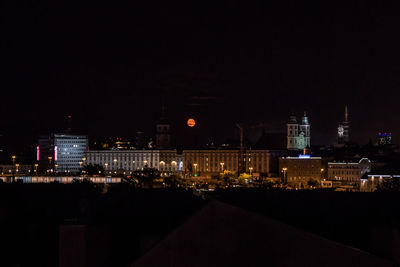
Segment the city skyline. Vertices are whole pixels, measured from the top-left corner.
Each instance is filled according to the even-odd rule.
[[[4,77],[2,84],[6,101],[0,107],[1,132],[10,146],[18,146],[19,141],[28,146],[39,135],[64,129],[63,118],[69,114],[73,117],[75,129],[94,138],[100,133],[104,136],[132,136],[138,129],[150,133],[159,116],[162,99],[166,100],[170,120],[174,124],[176,136],[184,138],[187,118],[194,117],[204,143],[211,139],[220,142],[235,135],[235,124],[263,122],[271,125],[274,131],[284,131],[287,118],[291,113],[307,111],[312,123],[314,144],[330,144],[336,139],[337,123],[343,121],[342,111],[345,104],[349,107],[352,137],[360,143],[366,143],[380,131],[393,133],[394,142],[398,144],[400,129],[397,120],[396,105],[399,71],[397,64],[400,55],[396,48],[400,42],[400,36],[391,33],[397,31],[396,16],[382,16],[391,9],[369,1],[349,5],[345,8],[338,6],[324,8],[325,4],[305,4],[295,1],[288,4],[278,3],[257,3],[253,5],[205,3],[200,7],[189,4],[176,7],[166,5],[150,6],[145,3],[114,9],[99,4],[84,8],[79,12],[71,5],[53,4],[58,8],[48,13],[45,6],[26,6],[21,13],[10,4],[5,15],[2,69]],[[68,18],[75,13],[73,22]]]

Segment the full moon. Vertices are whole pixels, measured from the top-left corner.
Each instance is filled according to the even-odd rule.
[[[196,123],[194,119],[190,118],[189,120],[188,118],[187,125],[190,127],[194,127]]]

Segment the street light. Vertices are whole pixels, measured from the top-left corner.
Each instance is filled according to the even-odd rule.
[[[13,165],[15,164],[16,156],[14,155],[12,155],[12,159]],[[12,182],[15,182],[14,171],[13,169],[12,174],[12,180],[13,178]]]
[[[283,173],[283,177],[284,183],[287,183],[287,177],[286,176],[287,168],[286,167],[282,169]]]
[[[220,163],[222,171],[224,171],[224,162],[222,162]]]
[[[18,173],[18,170],[20,169],[18,169],[20,165],[21,164],[15,164],[16,169],[16,173]]]
[[[35,174],[37,174],[37,172],[38,164],[36,164],[38,163],[34,164],[35,170]]]
[[[50,171],[52,171],[52,159],[53,159],[50,155],[48,158],[49,161]]]
[[[108,163],[103,164],[105,165],[105,171],[107,174],[108,167]]]
[[[196,163],[193,164],[193,165],[195,169],[195,176],[197,176],[197,168],[198,164]]]
[[[253,167],[249,167],[250,175],[252,175]]]

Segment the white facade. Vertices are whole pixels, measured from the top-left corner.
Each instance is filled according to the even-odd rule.
[[[311,135],[310,129],[311,125],[309,123],[308,118],[304,112],[304,116],[302,118],[301,124],[298,124],[295,116],[291,116],[290,119],[289,123],[287,125],[287,149],[290,150],[302,150],[305,148],[310,147]]]
[[[81,171],[82,167],[83,160],[85,153],[88,149],[88,137],[84,135],[59,134],[55,134],[53,138],[54,158],[53,156],[54,164],[54,171],[60,173],[77,173]]]
[[[179,172],[182,168],[182,164],[176,150],[97,150],[95,151],[90,151],[86,152],[86,156],[85,164],[90,165],[99,165],[103,167],[106,173],[119,173],[124,172],[129,173],[133,171],[142,169],[146,167],[154,168],[160,171],[162,175],[166,175]]]
[[[366,173],[371,171],[371,162],[368,158],[363,158],[358,162],[328,162],[328,179],[332,181],[339,181],[345,184],[357,186],[360,184],[360,180],[362,176]]]

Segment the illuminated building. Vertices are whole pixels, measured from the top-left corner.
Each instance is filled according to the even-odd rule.
[[[101,148],[103,149],[120,150],[124,150],[135,149],[133,142],[130,139],[126,138],[116,137],[118,138],[108,138],[105,142],[101,143]]]
[[[378,133],[378,146],[380,146],[391,145],[392,143],[392,134],[390,133],[380,133],[382,132]]]
[[[372,174],[368,174],[361,178],[360,189],[361,192],[372,192],[376,191],[383,182],[387,179],[400,179],[400,174],[398,171],[397,174],[378,174],[380,173]]]
[[[288,184],[289,187],[296,188],[300,189],[309,187],[308,185],[309,181],[316,181],[319,185],[322,178],[325,177],[326,167],[326,159],[322,159],[321,157],[312,157],[308,155],[301,155],[298,157],[283,157],[279,158],[279,168],[283,182]]]
[[[339,124],[338,129],[338,144],[345,144],[349,142],[350,141],[349,132],[350,124],[349,126],[348,111],[347,104],[345,107],[345,120],[341,123]]]
[[[150,168],[154,168],[160,171],[164,177],[173,173],[179,173],[182,169],[182,161],[176,150],[94,150],[86,152],[85,156],[86,158],[86,164],[97,165],[102,166],[107,174],[129,174],[133,171],[137,170],[141,170],[147,167]]]
[[[62,134],[54,134],[50,136],[42,136],[39,140],[39,145],[37,148],[37,160],[38,160],[41,172],[73,173],[79,173],[82,168],[85,153],[88,149],[88,137],[84,135]]]
[[[371,162],[368,158],[363,158],[356,162],[328,162],[328,180],[333,181],[338,181],[342,185],[354,186],[358,188],[360,184],[360,180],[362,176],[366,173],[371,171]]]
[[[310,141],[311,137],[310,132],[310,125],[306,114],[304,111],[304,116],[302,117],[301,124],[297,123],[297,121],[296,116],[291,116],[289,121],[287,124],[287,149],[290,150],[302,150],[305,148],[310,147]]]
[[[219,149],[200,149],[198,150],[183,150],[182,158],[183,160],[183,170],[186,176],[193,176],[210,177],[221,173],[224,171],[239,172],[239,156],[240,152],[239,150]],[[274,151],[264,150],[247,150],[244,152],[245,172],[250,173],[254,176],[258,176],[262,175],[267,176],[275,171],[276,173],[273,163],[277,156]]]
[[[3,175],[9,175],[13,173],[16,175],[24,175],[34,173],[34,169],[32,165],[26,164],[17,164],[13,165],[0,165],[0,174]]]

